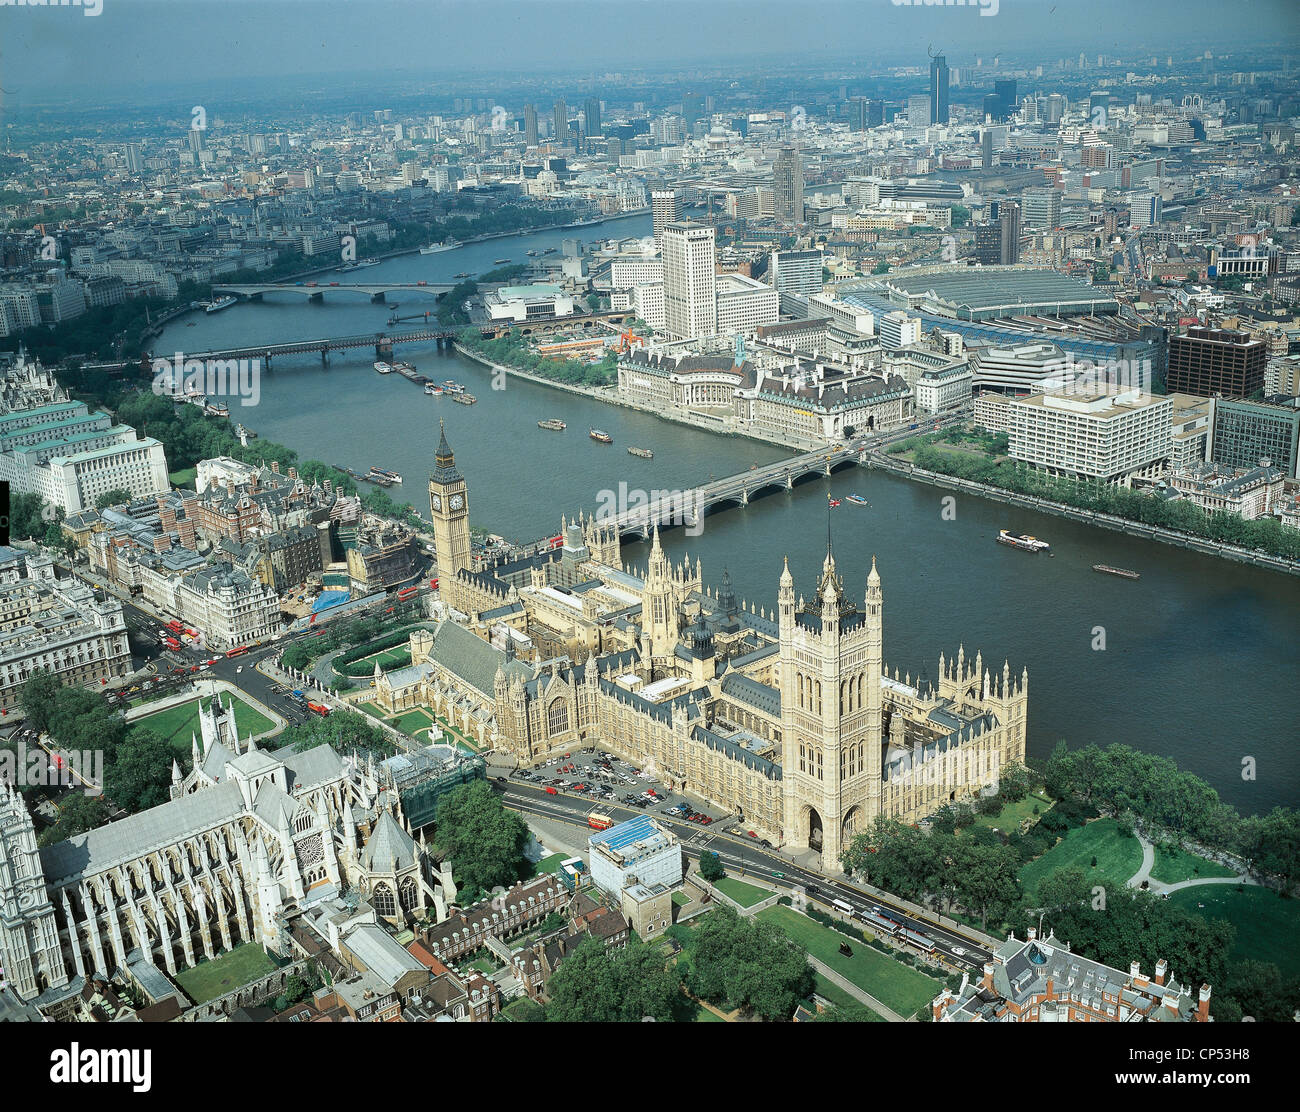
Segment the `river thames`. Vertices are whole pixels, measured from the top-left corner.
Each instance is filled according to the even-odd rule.
[[[849,591],[860,598],[873,552],[878,560],[885,600],[885,660],[890,669],[935,681],[940,651],[954,656],[959,642],[999,673],[1003,659],[1030,672],[1029,752],[1042,757],[1062,738],[1072,745],[1118,742],[1172,758],[1216,787],[1225,800],[1247,813],[1300,802],[1300,703],[1297,699],[1297,646],[1300,642],[1300,582],[1293,578],[965,495],[956,495],[955,516],[941,514],[945,490],[865,469],[852,469],[706,517],[699,537],[669,529],[663,543],[673,558],[703,559],[706,581],[716,586],[726,565],[740,597],[770,611],[786,554],[800,592],[811,595],[826,550],[828,492],[842,501],[829,515],[837,561]],[[324,369],[317,357],[276,358],[273,371],[262,376],[259,405],[243,407],[230,398],[231,419],[308,457],[364,471],[375,465],[400,472],[406,481],[388,492],[428,514],[424,485],[442,420],[468,486],[474,526],[523,541],[558,532],[560,514],[594,510],[607,490],[677,490],[784,457],[785,450],[743,439],[719,436],[513,377],[495,391],[489,369],[429,345],[401,345],[396,354],[438,381],[454,377],[479,398],[469,408],[430,396],[398,375],[377,376],[371,350],[335,354]],[[173,321],[154,345],[156,355],[385,330],[391,306],[328,293],[320,305],[290,294]],[[451,281],[455,272],[483,273],[502,257],[518,263],[565,240],[649,235],[650,217],[643,215],[592,226],[488,241],[437,255],[400,257],[351,274],[318,276],[319,282]],[[1000,527],[1050,540],[1055,557],[1026,554],[994,543]],[[1132,568],[1143,577],[1134,582],[1094,572],[1094,562]],[[628,544],[623,559],[638,569],[646,563],[646,545]],[[536,422],[550,416],[567,421],[566,432],[541,431]],[[599,445],[586,435],[593,425],[610,433],[614,445]],[[654,449],[652,461],[627,455],[629,444]],[[397,311],[421,312],[430,305],[422,295]],[[1246,757],[1255,758],[1256,779],[1242,778]],[[871,502],[866,508],[842,500],[855,491]]]

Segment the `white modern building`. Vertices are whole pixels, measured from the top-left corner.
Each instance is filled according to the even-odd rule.
[[[652,329],[660,330],[664,328],[666,323],[664,286],[662,282],[634,286],[629,292],[629,308]]]
[[[1171,399],[1131,390],[1118,393],[1068,394],[1048,393],[1010,401],[1009,454],[1017,460],[1053,474],[1129,486],[1134,477],[1153,477],[1163,470],[1171,454],[1172,428],[1172,404]]]
[[[558,286],[550,284],[536,284],[517,286],[505,286],[486,295],[484,299],[491,321],[507,320],[519,323],[532,320],[557,318],[571,316],[574,311],[573,299]]]
[[[875,316],[870,311],[837,299],[833,295],[817,293],[808,297],[809,317],[828,317],[834,328],[863,337],[875,336]]]
[[[1031,342],[1006,347],[986,346],[968,348],[973,374],[973,385],[978,389],[1009,393],[1027,393],[1041,391],[1048,379],[1059,380],[1068,361],[1061,349],[1048,342]]]
[[[762,325],[775,324],[779,319],[779,306],[780,294],[777,289],[740,274],[729,274],[716,277],[716,332],[728,337],[740,333],[747,333]]]
[[[641,815],[592,835],[587,841],[593,881],[603,891],[618,896],[634,876],[639,883],[648,886],[659,884],[669,888],[679,885],[683,879],[682,851],[677,838],[666,828],[647,816]]]
[[[714,335],[718,332],[715,271],[716,249],[715,228],[690,222],[675,222],[664,225],[663,238],[665,329],[670,334],[683,340]]]
[[[819,250],[772,251],[769,256],[768,281],[779,293],[806,296],[820,293],[823,287],[823,253]]]
[[[626,290],[638,285],[661,283],[663,279],[663,261],[659,258],[638,257],[618,258],[611,263],[610,276],[610,287],[616,290]]]
[[[141,438],[132,427],[116,424],[105,412],[90,412],[84,402],[64,401],[0,414],[0,479],[9,482],[14,493],[34,493],[71,515],[95,506],[96,498],[109,491],[125,490],[136,498],[169,489],[169,475],[163,445],[153,438]]]
[[[909,317],[907,313],[899,310],[882,315],[877,323],[881,345],[887,349],[895,349],[919,343],[921,336],[921,322],[919,318]]]

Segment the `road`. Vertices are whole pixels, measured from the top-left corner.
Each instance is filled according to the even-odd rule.
[[[867,892],[846,880],[827,877],[797,865],[774,850],[767,850],[746,838],[709,830],[661,813],[654,815],[655,820],[673,831],[680,839],[688,856],[696,860],[703,851],[715,852],[728,869],[739,875],[751,874],[774,886],[792,891],[802,889],[808,898],[830,909],[831,899],[842,899],[860,913],[877,906],[887,910],[907,926],[930,937],[936,944],[936,954],[955,969],[981,971],[984,963],[992,958],[991,952],[967,934],[915,915],[901,904]],[[524,815],[532,815],[587,828],[586,817],[592,807],[590,802],[567,794],[548,795],[543,788],[498,777],[492,781],[503,794],[506,805]],[[604,801],[599,808],[620,822],[641,812]]]

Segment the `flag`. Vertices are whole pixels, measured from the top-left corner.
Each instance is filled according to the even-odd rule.
[[[840,500],[832,498],[828,498],[828,503],[830,507],[838,507],[841,505]]]

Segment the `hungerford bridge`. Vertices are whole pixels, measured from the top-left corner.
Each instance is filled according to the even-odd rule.
[[[326,293],[352,293],[366,295],[371,301],[384,302],[389,293],[419,294],[437,297],[454,289],[454,284],[421,282],[415,283],[311,283],[279,283],[215,284],[211,287],[213,296],[230,295],[246,300],[261,300],[265,294],[286,293],[305,295],[309,300],[321,301]],[[498,283],[480,287],[489,290],[498,288]]]

